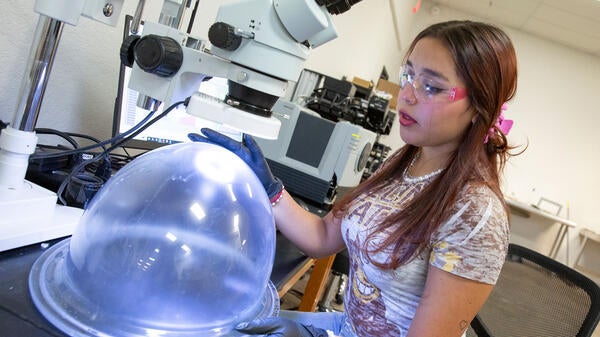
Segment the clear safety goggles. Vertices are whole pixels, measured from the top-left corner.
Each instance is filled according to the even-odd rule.
[[[465,88],[457,87],[453,87],[447,88],[441,81],[426,75],[416,75],[412,74],[407,70],[403,70],[400,74],[400,86],[403,90],[408,83],[412,86],[414,94],[418,102],[451,102],[463,99],[463,98],[467,97],[467,92]]]

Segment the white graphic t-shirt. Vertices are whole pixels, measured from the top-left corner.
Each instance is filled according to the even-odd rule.
[[[342,221],[342,234],[347,245],[350,258],[349,280],[345,300],[346,321],[342,330],[342,336],[405,336],[413,318],[422,295],[429,265],[433,266],[462,277],[489,284],[495,284],[503,264],[508,247],[509,234],[508,221],[502,203],[487,186],[466,186],[454,206],[452,216],[443,223],[430,239],[429,249],[403,266],[393,270],[381,269],[369,262],[364,247],[372,247],[377,244],[377,237],[384,237],[386,233],[380,233],[371,242],[365,242],[368,235],[385,216],[402,208],[433,179],[403,178],[397,179],[373,195],[365,195],[355,200]],[[371,259],[381,262],[387,262],[389,251],[371,255]]]

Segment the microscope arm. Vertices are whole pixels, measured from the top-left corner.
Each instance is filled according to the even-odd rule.
[[[286,95],[289,81],[297,81],[311,49],[338,37],[330,15],[341,13],[339,0],[246,0],[223,5],[219,9],[215,23],[211,27],[208,33],[212,48],[207,50],[208,43],[191,37],[176,29],[157,24],[145,23],[142,38],[132,37],[125,49],[135,60],[129,86],[144,96],[163,102],[167,107],[173,102],[192,96],[188,112],[220,123],[224,123],[245,133],[267,138],[277,138],[280,122],[271,116],[271,108],[279,98]],[[194,93],[206,77],[228,78],[229,92],[221,108],[215,109],[218,103],[196,105],[200,102],[207,103],[205,99]],[[342,0],[344,10],[359,1]],[[256,123],[248,123],[248,112]],[[138,101],[138,107],[147,108],[146,104]]]

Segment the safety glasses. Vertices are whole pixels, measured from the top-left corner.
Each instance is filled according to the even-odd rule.
[[[400,73],[400,86],[403,90],[409,83],[412,86],[414,94],[418,102],[451,102],[460,100],[468,96],[465,88],[457,87],[453,87],[447,88],[443,81],[431,76],[425,74],[415,75],[411,73],[406,69]]]

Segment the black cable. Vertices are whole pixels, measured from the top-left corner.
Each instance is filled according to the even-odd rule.
[[[144,123],[148,116],[142,121],[125,133],[111,139],[113,144],[110,148],[106,149],[101,153],[88,160],[82,162],[75,166],[62,182],[57,192],[58,198],[63,205],[67,205],[67,203],[63,196],[64,191],[75,175],[83,168],[97,162],[101,159],[105,159],[108,153],[117,148],[122,144],[132,139],[157,121],[162,118],[174,108],[186,101],[178,102],[172,105],[158,116],[151,120],[145,124]],[[152,111],[149,116],[156,112]],[[127,136],[123,135],[127,134]]]
[[[125,154],[111,153],[111,156],[116,160],[129,160],[133,157],[127,153]],[[123,149],[124,151],[124,148]]]
[[[86,139],[94,142],[98,144],[102,142],[100,140],[92,136],[78,133],[68,132],[63,132],[55,129],[45,128],[36,128],[34,131],[38,134],[51,134],[59,136],[64,139],[72,145],[74,149],[78,149],[79,145],[73,137]],[[100,145],[104,150],[106,146]]]
[[[117,170],[120,169],[127,164],[133,160],[132,156],[113,153],[111,153],[109,157],[110,157],[110,161],[111,167]]]
[[[133,160],[136,156],[133,156],[128,152],[126,147],[122,147],[121,150],[126,154],[112,154],[114,155],[122,157],[124,157],[124,159],[122,160],[129,161]],[[142,152],[143,153],[146,151]]]
[[[129,141],[142,132],[150,126],[159,120],[164,117],[171,111],[180,105],[185,104],[186,106],[189,102],[189,98],[185,99],[187,100],[177,102],[173,104],[165,110],[159,115],[144,125],[138,130],[134,132],[130,135],[126,137],[122,137],[108,149],[105,151],[109,152]],[[120,137],[115,137],[116,139]]]
[[[110,154],[111,166],[115,169],[117,170],[121,168],[136,158],[138,156],[133,156],[129,153],[125,147],[120,148],[125,154],[116,153],[112,153]],[[145,151],[140,154],[143,154],[147,151]]]
[[[62,196],[66,187],[73,178],[80,170],[86,166],[97,162],[101,159],[109,158],[108,154],[112,151],[133,138],[162,118],[179,105],[189,103],[189,98],[184,101],[180,101],[173,104],[156,117],[144,124],[143,122],[147,119],[147,117],[141,122],[126,132],[110,140],[102,142],[100,142],[106,144],[110,141],[114,141],[113,145],[105,150],[101,153],[88,160],[86,160],[76,165],[62,182],[57,192],[58,199],[63,205],[67,205],[67,203]],[[152,111],[149,115],[151,115],[156,111]],[[70,152],[69,150],[64,152]]]
[[[62,138],[68,142],[72,145],[74,149],[78,149],[79,145],[68,133],[53,129],[45,128],[35,128],[34,131],[38,134],[50,134],[58,136]]]
[[[131,159],[132,157],[126,149],[127,148],[122,148],[122,149],[125,153],[128,158]]]
[[[98,144],[102,142],[98,139],[92,136],[84,134],[69,132],[67,132],[68,135],[72,137],[81,138],[85,139],[90,140]],[[101,146],[104,150],[105,148],[105,146]]]
[[[143,120],[124,133],[118,135],[110,139],[91,145],[84,147],[79,148],[75,150],[70,150],[52,154],[34,155],[30,156],[31,159],[51,158],[70,155],[74,154],[78,154],[83,152],[110,144],[114,142],[117,142],[121,139],[126,137],[140,127],[145,123],[148,122],[155,112],[156,111],[151,111]]]

